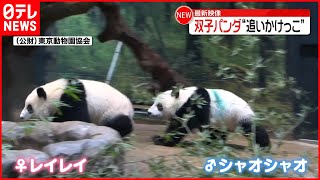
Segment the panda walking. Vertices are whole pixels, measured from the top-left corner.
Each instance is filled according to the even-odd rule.
[[[188,130],[198,129],[202,131],[204,126],[208,126],[211,134],[211,138],[215,139],[217,135],[225,140],[226,134],[221,131],[224,126],[228,132],[234,132],[238,126],[242,127],[245,136],[252,132],[252,122],[254,119],[255,114],[247,103],[243,99],[228,91],[220,89],[209,89],[194,87],[187,87],[177,91],[169,90],[159,94],[156,98],[152,106],[148,109],[148,113],[152,116],[167,119],[169,119],[169,124],[165,132],[171,138],[166,138],[159,136],[154,136],[152,139],[155,145],[174,146],[179,143],[188,132]],[[262,147],[270,147],[270,139],[265,129],[261,126],[256,126],[255,131],[255,135],[256,143]],[[180,119],[191,113],[192,115],[188,120],[186,125],[188,129],[183,126]],[[195,101],[202,102],[200,106]]]
[[[82,121],[110,127],[118,131],[121,136],[123,137],[129,134],[133,131],[133,120],[134,112],[132,104],[127,97],[117,90],[105,83],[90,80],[76,79],[59,79],[36,88],[28,95],[25,101],[25,105],[20,115],[20,119],[25,120],[32,118],[41,118],[53,117],[53,122],[76,121]],[[62,105],[57,105],[57,102],[59,102]]]

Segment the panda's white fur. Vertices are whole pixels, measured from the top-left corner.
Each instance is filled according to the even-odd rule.
[[[128,98],[120,92],[114,88],[105,83],[100,82],[91,80],[77,79],[76,81],[82,84],[86,95],[85,99],[89,116],[88,122],[94,123],[98,125],[104,125],[106,120],[111,119],[119,115],[127,116],[131,121],[133,125],[133,120],[134,112],[132,104]],[[59,79],[36,88],[28,95],[25,101],[25,105],[20,115],[20,119],[40,118],[52,116],[57,113],[57,103],[63,95],[68,84],[68,79]],[[37,93],[37,88],[43,88],[46,94],[46,99],[40,98]],[[28,113],[28,105],[31,105],[33,109],[33,113]],[[72,120],[77,120],[75,119],[65,119],[65,121]]]
[[[248,103],[238,96],[231,92],[221,89],[207,89],[195,87],[187,87],[179,90],[178,98],[172,94],[173,90],[169,90],[159,94],[156,98],[152,106],[148,109],[148,113],[152,116],[161,117],[165,119],[171,120],[177,116],[181,116],[186,113],[182,113],[181,108],[191,108],[191,105],[186,105],[187,101],[194,97],[196,91],[199,91],[201,95],[207,96],[208,101],[210,102],[210,106],[207,106],[208,112],[208,125],[215,129],[220,129],[227,128],[226,131],[234,132],[237,126],[241,125],[245,126],[246,130],[248,131],[249,126],[254,119],[255,114],[251,108]],[[199,110],[202,111],[198,115],[200,119],[194,121],[207,121],[202,119],[206,118],[201,115],[206,113],[206,111]],[[262,136],[266,136],[264,129],[261,129]],[[159,136],[157,140],[153,140],[162,145],[166,143],[159,143]],[[168,127],[168,129],[172,129],[172,127]],[[179,131],[184,131],[180,129]],[[198,122],[192,123],[194,124]]]
[[[105,83],[89,80],[79,80],[85,85],[85,89],[87,94],[88,109],[91,117],[94,123],[98,124],[102,124],[103,119],[121,114],[124,115],[129,116],[132,121],[134,113],[132,104],[128,98],[124,95],[114,88]]]
[[[233,93],[222,89],[206,89],[210,96],[211,101],[210,106],[210,120],[211,126],[218,128],[222,128],[223,125],[227,127],[229,131],[234,131],[238,122],[244,119],[253,119],[254,113],[246,101],[239,97]],[[148,110],[149,114],[156,117],[161,117],[167,119],[173,117],[175,113],[194,93],[197,87],[188,87],[180,89],[179,94],[179,98],[175,98],[175,97],[171,95],[172,89],[159,94],[156,98],[152,106]],[[157,107],[159,103],[163,105],[163,111],[159,111]],[[222,103],[223,103],[223,107],[217,107]],[[222,99],[217,99],[218,96]],[[217,102],[222,101],[223,102]]]
[[[248,103],[238,96],[233,93],[232,92],[221,89],[207,89],[211,99],[210,109],[211,111],[210,116],[210,120],[211,124],[213,127],[222,128],[222,126],[226,126],[227,127],[229,131],[234,131],[237,125],[242,121],[244,121],[249,120],[249,121],[253,120],[255,114],[251,108]]]

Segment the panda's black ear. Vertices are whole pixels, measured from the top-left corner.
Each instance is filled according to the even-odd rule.
[[[179,97],[179,89],[173,89],[171,93],[171,96],[177,98]]]
[[[38,87],[40,88],[37,88],[37,93],[39,98],[43,98],[45,101],[47,98],[47,97],[46,93],[42,87]]]

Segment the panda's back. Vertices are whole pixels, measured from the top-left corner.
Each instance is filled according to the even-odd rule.
[[[120,114],[129,116],[132,120],[133,116],[133,108],[131,103],[129,99],[123,94],[114,88],[105,83],[90,80],[86,80],[80,79],[80,80],[84,85],[85,90],[86,94],[86,98],[88,106],[88,110],[90,114],[90,119],[95,123],[100,124],[100,122],[105,120],[106,118],[118,115]]]
[[[210,118],[210,122],[215,126],[227,125],[228,128],[232,130],[235,128],[235,122],[237,122],[243,119],[248,118],[250,118],[255,115],[248,103],[238,96],[231,92],[226,90],[220,89],[207,89],[208,92],[210,96],[211,102],[210,106],[211,106]]]

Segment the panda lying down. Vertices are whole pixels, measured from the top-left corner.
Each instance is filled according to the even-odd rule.
[[[54,117],[52,122],[77,121],[82,121],[110,127],[118,131],[122,137],[131,133],[133,129],[133,121],[134,111],[130,100],[124,95],[117,90],[105,83],[90,80],[74,79],[58,79],[58,80],[51,82],[36,88],[28,95],[25,101],[25,105],[20,115],[20,119],[25,120],[32,118],[39,118]],[[57,101],[65,104],[68,106],[57,106]]]
[[[228,91],[220,89],[207,89],[195,87],[187,87],[177,91],[169,90],[158,95],[155,100],[153,105],[148,109],[148,113],[152,116],[161,117],[169,120],[169,124],[165,132],[171,138],[166,138],[159,136],[154,136],[152,139],[156,145],[173,146],[180,142],[183,139],[184,135],[188,133],[188,130],[199,129],[200,131],[204,130],[204,126],[209,127],[211,138],[215,139],[217,135],[225,140],[226,134],[218,130],[225,126],[229,132],[234,132],[237,126],[241,126],[245,136],[252,132],[251,126],[254,119],[254,113],[248,104],[243,99]],[[270,146],[270,139],[265,129],[260,126],[256,126],[255,138],[257,144],[261,147],[266,147]],[[184,116],[193,112],[193,116],[188,121],[186,125],[188,129],[182,126],[180,118],[184,118]],[[201,97],[204,103],[199,107],[195,102],[197,98]]]

